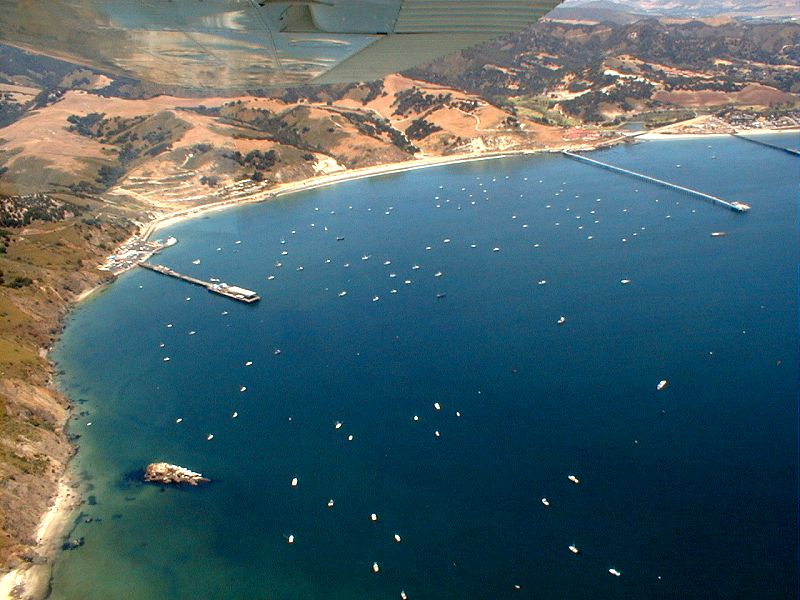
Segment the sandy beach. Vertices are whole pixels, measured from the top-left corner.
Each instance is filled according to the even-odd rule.
[[[707,139],[719,138],[733,135],[729,133],[673,133],[670,126],[664,128],[655,130],[636,136],[636,139],[645,140],[668,140]],[[800,128],[788,128],[784,129],[759,129],[737,130],[735,134],[749,137],[753,137],[765,135],[772,135],[785,133],[787,134],[800,132]]]
[[[326,175],[322,175],[299,181],[290,182],[255,192],[245,197],[221,201],[164,214],[144,225],[139,234],[142,238],[147,239],[156,232],[185,220],[239,205],[261,202],[306,190],[316,189],[339,183],[371,177],[452,164],[497,159],[512,156],[562,150],[559,148],[554,150],[519,150],[477,154],[473,153],[436,157],[430,157],[357,169]]]
[[[0,598],[11,600],[22,598],[45,598],[48,592],[52,566],[50,562],[62,543],[62,537],[69,525],[73,512],[80,505],[80,496],[73,486],[68,474],[65,474],[59,482],[57,492],[48,511],[43,515],[36,533],[36,556],[41,558],[41,563],[37,560],[14,569],[0,578]]]

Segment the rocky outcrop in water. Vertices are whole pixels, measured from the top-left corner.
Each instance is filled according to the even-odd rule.
[[[144,481],[149,482],[165,484],[185,484],[193,486],[203,483],[209,483],[210,479],[203,477],[202,474],[192,471],[183,467],[162,462],[163,463],[152,463],[147,466],[144,476]]]

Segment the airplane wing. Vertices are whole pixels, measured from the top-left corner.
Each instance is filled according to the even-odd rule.
[[[0,41],[106,71],[156,83],[203,89],[246,89],[374,80],[507,33],[524,29],[559,4],[559,0],[59,0],[0,0]]]

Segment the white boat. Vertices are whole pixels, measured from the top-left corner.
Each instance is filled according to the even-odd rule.
[[[569,548],[570,552],[571,552],[576,555],[580,553],[579,549],[573,544],[574,545],[570,545]]]
[[[329,499],[327,503],[327,507],[332,508],[334,507],[334,501],[333,499]]]
[[[440,405],[439,402],[434,402],[433,406],[437,411],[442,409]]]
[[[245,364],[245,366],[250,366],[254,363],[251,361],[247,361],[243,364]]]
[[[341,291],[338,295],[339,297],[343,297],[347,295],[347,292],[345,291]]]
[[[420,269],[420,266],[418,264],[415,264],[412,266],[412,270],[416,270]]]
[[[170,357],[164,357],[163,360],[163,362],[168,362],[170,361]]]
[[[363,255],[361,259],[365,261],[369,259],[371,257],[368,255]]]
[[[380,568],[377,562],[374,562],[372,566],[372,569],[374,573],[378,573],[380,570]]]
[[[298,266],[296,270],[299,271],[303,271],[304,269],[304,267],[302,266]]]
[[[621,576],[621,572],[615,569],[616,568],[611,568],[607,571],[611,574],[617,577]]]
[[[291,480],[291,486],[293,487],[297,487],[298,485],[298,479],[299,478],[295,477]]]
[[[568,476],[568,480],[576,484],[579,484],[580,482],[580,481],[576,476],[571,474],[571,475]]]
[[[541,286],[542,285],[544,285],[548,282],[545,280],[540,280],[536,283]]]
[[[240,388],[240,392],[245,392],[247,388],[245,387],[247,386],[241,386]]]
[[[192,264],[199,265],[201,262],[201,260],[199,259],[194,259],[192,262]]]
[[[371,521],[375,522],[379,519],[378,518],[376,513],[372,513],[370,517]]]
[[[341,421],[336,421],[335,424],[335,429],[339,430],[342,426],[343,425]]]
[[[443,273],[440,271],[434,274],[435,277],[442,277]]]
[[[212,434],[208,434],[207,439],[209,441],[213,439],[214,435]]]
[[[498,247],[496,247],[491,250],[494,252],[499,252],[500,250],[500,248]]]
[[[176,424],[180,424],[183,420],[182,418],[177,418],[175,422]]]
[[[237,413],[236,411],[232,413],[232,418],[237,418],[238,416],[238,411]]]
[[[668,384],[668,380],[664,379],[666,380],[661,380],[657,385],[657,390],[659,391],[664,389]]]
[[[290,544],[294,543],[294,535],[290,534],[287,538],[288,543]]]
[[[546,507],[550,507],[550,503],[548,499],[546,498],[542,498],[541,500],[542,504]]]
[[[390,265],[391,263],[391,261],[389,260],[385,260],[387,261],[384,261],[383,265],[386,266]]]
[[[626,285],[630,283],[632,281],[629,279],[622,279],[620,282],[621,284]]]
[[[713,231],[710,235],[713,237],[722,237],[726,235],[726,232],[718,231],[714,232]]]
[[[401,600],[406,600],[409,598],[404,590],[401,590],[400,595]]]
[[[288,255],[288,251],[283,251],[282,250],[281,255],[284,256]]]
[[[558,319],[557,324],[561,325],[565,323],[566,321],[566,317],[562,316]]]
[[[394,534],[394,538],[397,543],[400,543],[402,540],[401,536],[398,534]]]
[[[372,300],[374,302],[376,302],[380,300],[379,296],[374,296]]]

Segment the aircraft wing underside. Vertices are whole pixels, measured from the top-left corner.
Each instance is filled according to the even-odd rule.
[[[559,0],[123,0],[0,0],[0,41],[146,81],[192,88],[240,89],[373,80],[530,25],[558,4]]]

